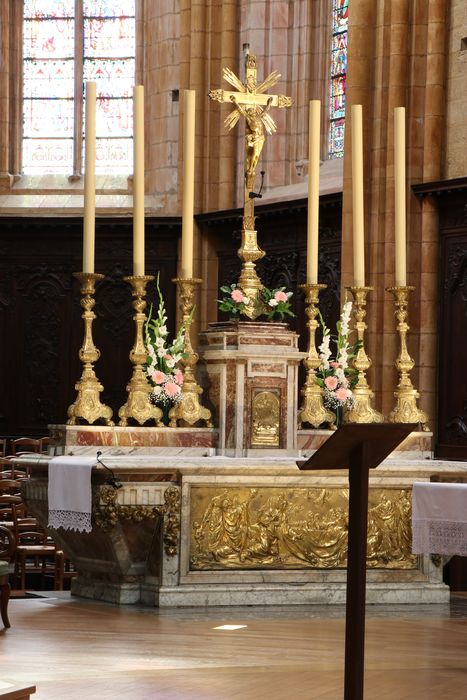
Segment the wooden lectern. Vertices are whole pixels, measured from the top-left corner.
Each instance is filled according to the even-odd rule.
[[[296,462],[301,470],[349,469],[349,516],[347,570],[345,651],[344,700],[363,700],[364,669],[365,608],[367,533],[368,509],[368,490],[369,470],[376,467],[418,426],[413,424],[391,424],[346,424],[341,427],[305,462]]]

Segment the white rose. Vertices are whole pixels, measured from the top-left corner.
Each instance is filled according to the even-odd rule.
[[[268,303],[270,305],[268,306],[274,307],[278,305],[278,301],[275,299],[270,299]]]

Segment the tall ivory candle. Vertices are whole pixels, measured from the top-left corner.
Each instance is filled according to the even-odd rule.
[[[133,149],[134,155],[133,178],[133,274],[137,277],[145,274],[145,220],[144,197],[144,88],[142,85],[134,86],[133,93]]]
[[[362,105],[352,105],[351,110],[351,131],[352,153],[352,200],[353,222],[353,258],[354,286],[365,286],[365,265],[364,242],[364,198],[363,175],[363,141],[362,118]]]
[[[195,102],[196,94],[194,90],[183,90],[184,113],[183,122],[183,184],[182,207],[182,237],[181,266],[180,273],[182,278],[193,278],[193,227],[194,205],[194,176],[195,154]]]
[[[308,210],[307,233],[307,255],[306,278],[308,284],[316,284],[318,281],[318,242],[319,230],[318,226],[319,218],[319,187],[320,165],[320,114],[321,104],[319,100],[312,100],[309,104],[309,155],[308,178]]]
[[[96,150],[96,82],[87,82],[85,92],[85,158],[84,181],[84,210],[83,233],[83,272],[90,273],[94,273],[95,233],[95,172]]]
[[[406,149],[405,126],[405,107],[397,107],[394,111],[394,167],[395,189],[395,286],[406,286]]]

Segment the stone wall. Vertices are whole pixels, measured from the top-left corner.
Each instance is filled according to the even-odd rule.
[[[467,176],[467,131],[466,127],[467,95],[466,87],[467,81],[467,3],[463,0],[452,0],[450,14],[447,63],[447,100],[446,139],[443,176],[447,179]]]

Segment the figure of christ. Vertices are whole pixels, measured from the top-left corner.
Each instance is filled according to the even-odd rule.
[[[246,141],[245,183],[248,191],[253,191],[256,169],[265,140],[265,125],[263,120],[271,106],[273,99],[270,97],[264,110],[258,105],[244,106],[237,101],[234,95],[230,95],[230,99],[240,114],[245,117],[246,127],[245,141]]]

